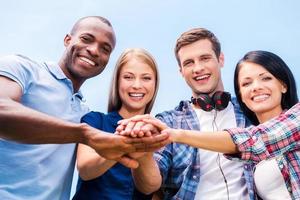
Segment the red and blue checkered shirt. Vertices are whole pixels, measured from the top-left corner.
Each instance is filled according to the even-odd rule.
[[[232,160],[237,159],[247,160],[254,165],[260,162],[260,161],[276,157],[276,160],[279,168],[285,181],[287,188],[293,199],[300,199],[300,102],[290,109],[277,117],[257,126],[251,126],[245,129],[241,128],[236,128],[227,130],[241,153],[237,155],[239,158],[231,157]]]
[[[171,143],[154,154],[154,156],[158,164],[163,180],[162,189],[164,193],[164,199],[189,200],[194,200],[198,184],[200,181],[200,158],[198,149],[187,145],[175,143]],[[167,124],[171,128],[191,130],[200,130],[200,126],[198,118],[189,101],[183,101],[173,110],[164,112],[155,116],[159,119]],[[252,165],[248,164],[244,164],[244,177],[246,181],[249,194],[251,200],[255,199],[253,188],[254,187],[252,173]],[[239,127],[244,127],[249,124],[246,121],[244,116],[240,110],[240,108],[235,99],[231,99],[234,107],[237,125]]]

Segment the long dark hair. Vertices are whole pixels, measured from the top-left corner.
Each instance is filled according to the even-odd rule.
[[[248,119],[255,125],[259,124],[259,122],[254,112],[253,112],[242,102],[238,80],[239,73],[242,63],[247,62],[258,64],[264,68],[284,84],[286,84],[287,92],[282,95],[281,103],[282,109],[289,109],[298,102],[298,98],[295,79],[291,71],[287,65],[280,57],[273,53],[265,51],[257,50],[259,51],[253,51],[249,52],[237,63],[234,74],[234,88],[236,95],[238,101],[240,105],[242,110]]]

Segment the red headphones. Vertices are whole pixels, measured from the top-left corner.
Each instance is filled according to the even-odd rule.
[[[210,111],[214,109],[220,111],[224,109],[228,106],[229,101],[231,100],[231,96],[230,93],[221,91],[218,91],[214,93],[212,97],[211,97],[207,94],[200,94],[197,98],[191,97],[191,102],[195,105],[201,106],[200,107],[201,109],[205,111]]]

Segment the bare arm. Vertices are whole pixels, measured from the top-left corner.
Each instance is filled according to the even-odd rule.
[[[22,96],[22,91],[20,86],[15,82],[10,79],[0,76],[0,137],[7,140],[11,140],[22,143],[35,144],[41,144],[54,143],[58,144],[69,143],[81,143],[86,144],[93,148],[98,153],[104,157],[116,160],[128,167],[137,167],[137,162],[129,158],[123,156],[127,153],[133,152],[135,149],[134,145],[130,143],[130,139],[121,136],[117,136],[100,131],[91,127],[86,124],[77,124],[61,120],[26,107],[19,103]]]
[[[139,164],[139,167],[135,169],[132,169],[132,173],[135,185],[138,190],[143,193],[148,194],[149,194],[159,189],[162,183],[162,178],[157,164],[153,157],[153,153],[147,153],[142,157],[138,160]]]
[[[171,140],[174,142],[186,144],[194,147],[224,153],[232,154],[237,153],[239,152],[236,146],[233,142],[231,137],[229,133],[225,131],[211,132],[202,132],[190,130],[174,129],[166,129],[165,131],[169,133],[170,135]]]
[[[114,165],[116,164],[116,161],[110,160],[108,160],[102,157],[97,153],[96,154],[95,150],[83,144],[79,144],[78,146],[77,155],[77,167],[80,177],[84,180],[90,180],[102,175],[109,169]]]
[[[167,128],[166,124],[155,118],[150,118],[142,120],[147,123],[151,123],[153,126],[157,127],[158,130],[162,130],[162,133],[167,133],[169,136],[171,141],[174,142],[186,144],[197,148],[200,148],[223,153],[227,153],[232,154],[237,153],[239,152],[230,135],[227,131],[207,132],[202,132],[193,130],[173,129]]]
[[[26,107],[19,103],[22,95],[22,91],[20,86],[15,82],[7,78],[0,76],[0,137],[9,140],[13,140],[18,142],[27,143],[37,144],[50,143],[63,143],[80,142],[84,142],[84,135],[82,134],[81,125],[67,122],[55,118]]]

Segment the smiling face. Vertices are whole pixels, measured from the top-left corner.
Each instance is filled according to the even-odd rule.
[[[286,86],[280,81],[273,76],[270,72],[260,65],[254,63],[248,62],[243,62],[240,66],[238,81],[241,98],[243,102],[250,110],[254,112],[258,119],[260,123],[268,120],[278,115],[282,112],[281,99],[282,101],[282,93],[285,93],[287,90]]]
[[[111,53],[115,45],[115,36],[112,27],[98,19],[99,18],[90,17],[82,20],[76,25],[76,29],[70,34],[66,35],[64,42],[66,49],[65,53],[63,57],[60,62],[60,65],[66,76],[72,80],[74,87],[79,86],[87,79],[95,76],[101,73],[104,69],[109,59]]]
[[[133,58],[123,65],[120,71],[118,82],[119,86],[118,90],[119,94],[122,104],[121,108],[119,112],[124,117],[128,117],[128,114],[132,115],[139,114],[144,114],[146,106],[152,99],[154,95],[155,91],[156,77],[154,70],[147,64],[143,62],[136,58]]]
[[[223,66],[224,60],[223,53],[217,58],[212,46],[211,42],[207,39],[202,39],[188,45],[181,47],[178,52],[178,56],[180,60],[180,71],[186,82],[191,88],[194,96],[195,97],[202,93],[212,94],[216,91],[223,91],[223,86],[221,78],[221,69]]]

